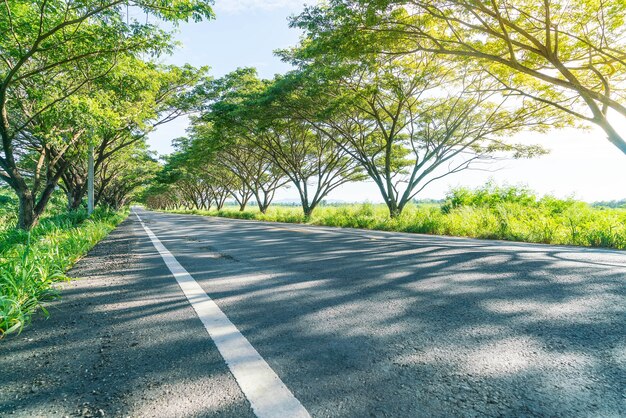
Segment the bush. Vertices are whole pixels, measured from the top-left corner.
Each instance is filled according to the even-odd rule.
[[[444,213],[448,213],[453,209],[464,206],[485,207],[489,207],[493,208],[499,204],[508,203],[517,203],[526,206],[534,206],[537,201],[535,194],[530,189],[520,186],[498,186],[489,181],[485,186],[473,190],[466,188],[457,188],[448,192],[441,208]]]

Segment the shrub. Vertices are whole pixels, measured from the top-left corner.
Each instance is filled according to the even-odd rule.
[[[517,203],[526,206],[531,206],[535,205],[537,200],[535,195],[530,189],[520,186],[498,186],[489,181],[485,186],[473,190],[466,188],[457,188],[448,192],[441,209],[444,213],[448,213],[453,209],[464,206],[471,206],[480,207],[484,206],[491,207],[504,203]]]

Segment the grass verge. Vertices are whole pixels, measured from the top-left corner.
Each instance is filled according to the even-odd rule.
[[[123,220],[129,213],[125,211],[117,212],[99,209],[89,219],[85,211],[60,214],[44,218],[30,233],[15,229],[6,222],[0,229],[0,337],[12,333],[19,333],[29,322],[35,312],[42,310],[44,314],[48,314],[43,303],[57,296],[58,292],[54,286],[55,282],[66,280],[65,272]]]
[[[299,207],[277,206],[271,207],[265,215],[251,208],[241,212],[233,208],[217,211],[177,210],[169,212],[254,220],[281,222],[402,232],[443,235],[537,243],[626,249],[626,209],[596,208],[576,200],[560,200],[548,197],[530,202],[508,201],[499,201],[477,204],[411,205],[406,207],[401,216],[393,219],[389,217],[386,206],[377,204],[356,204],[319,207],[309,219],[305,219]]]

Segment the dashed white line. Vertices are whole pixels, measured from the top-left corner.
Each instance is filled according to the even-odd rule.
[[[244,394],[250,403],[255,415],[260,418],[278,418],[289,417],[300,418],[311,417],[307,411],[250,343],[240,332],[195,280],[167,249],[156,236],[144,223],[138,214],[134,212],[137,218],[179,285],[181,289],[192,306],[212,339]]]

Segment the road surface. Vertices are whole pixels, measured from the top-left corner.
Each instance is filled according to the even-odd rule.
[[[51,319],[37,320],[19,336],[0,341],[0,416],[197,416],[242,417],[259,415],[258,403],[276,398],[245,388],[246,370],[236,372],[237,352],[227,352],[230,339],[211,338],[191,303],[199,303],[195,296],[187,298],[148,235],[148,230],[210,299],[238,332],[235,342],[245,340],[298,404],[313,417],[545,416],[626,416],[626,252],[269,223],[158,213],[137,209],[146,229],[133,214],[71,272],[80,279],[64,286],[62,299],[51,304]],[[242,354],[244,369],[249,356]]]

